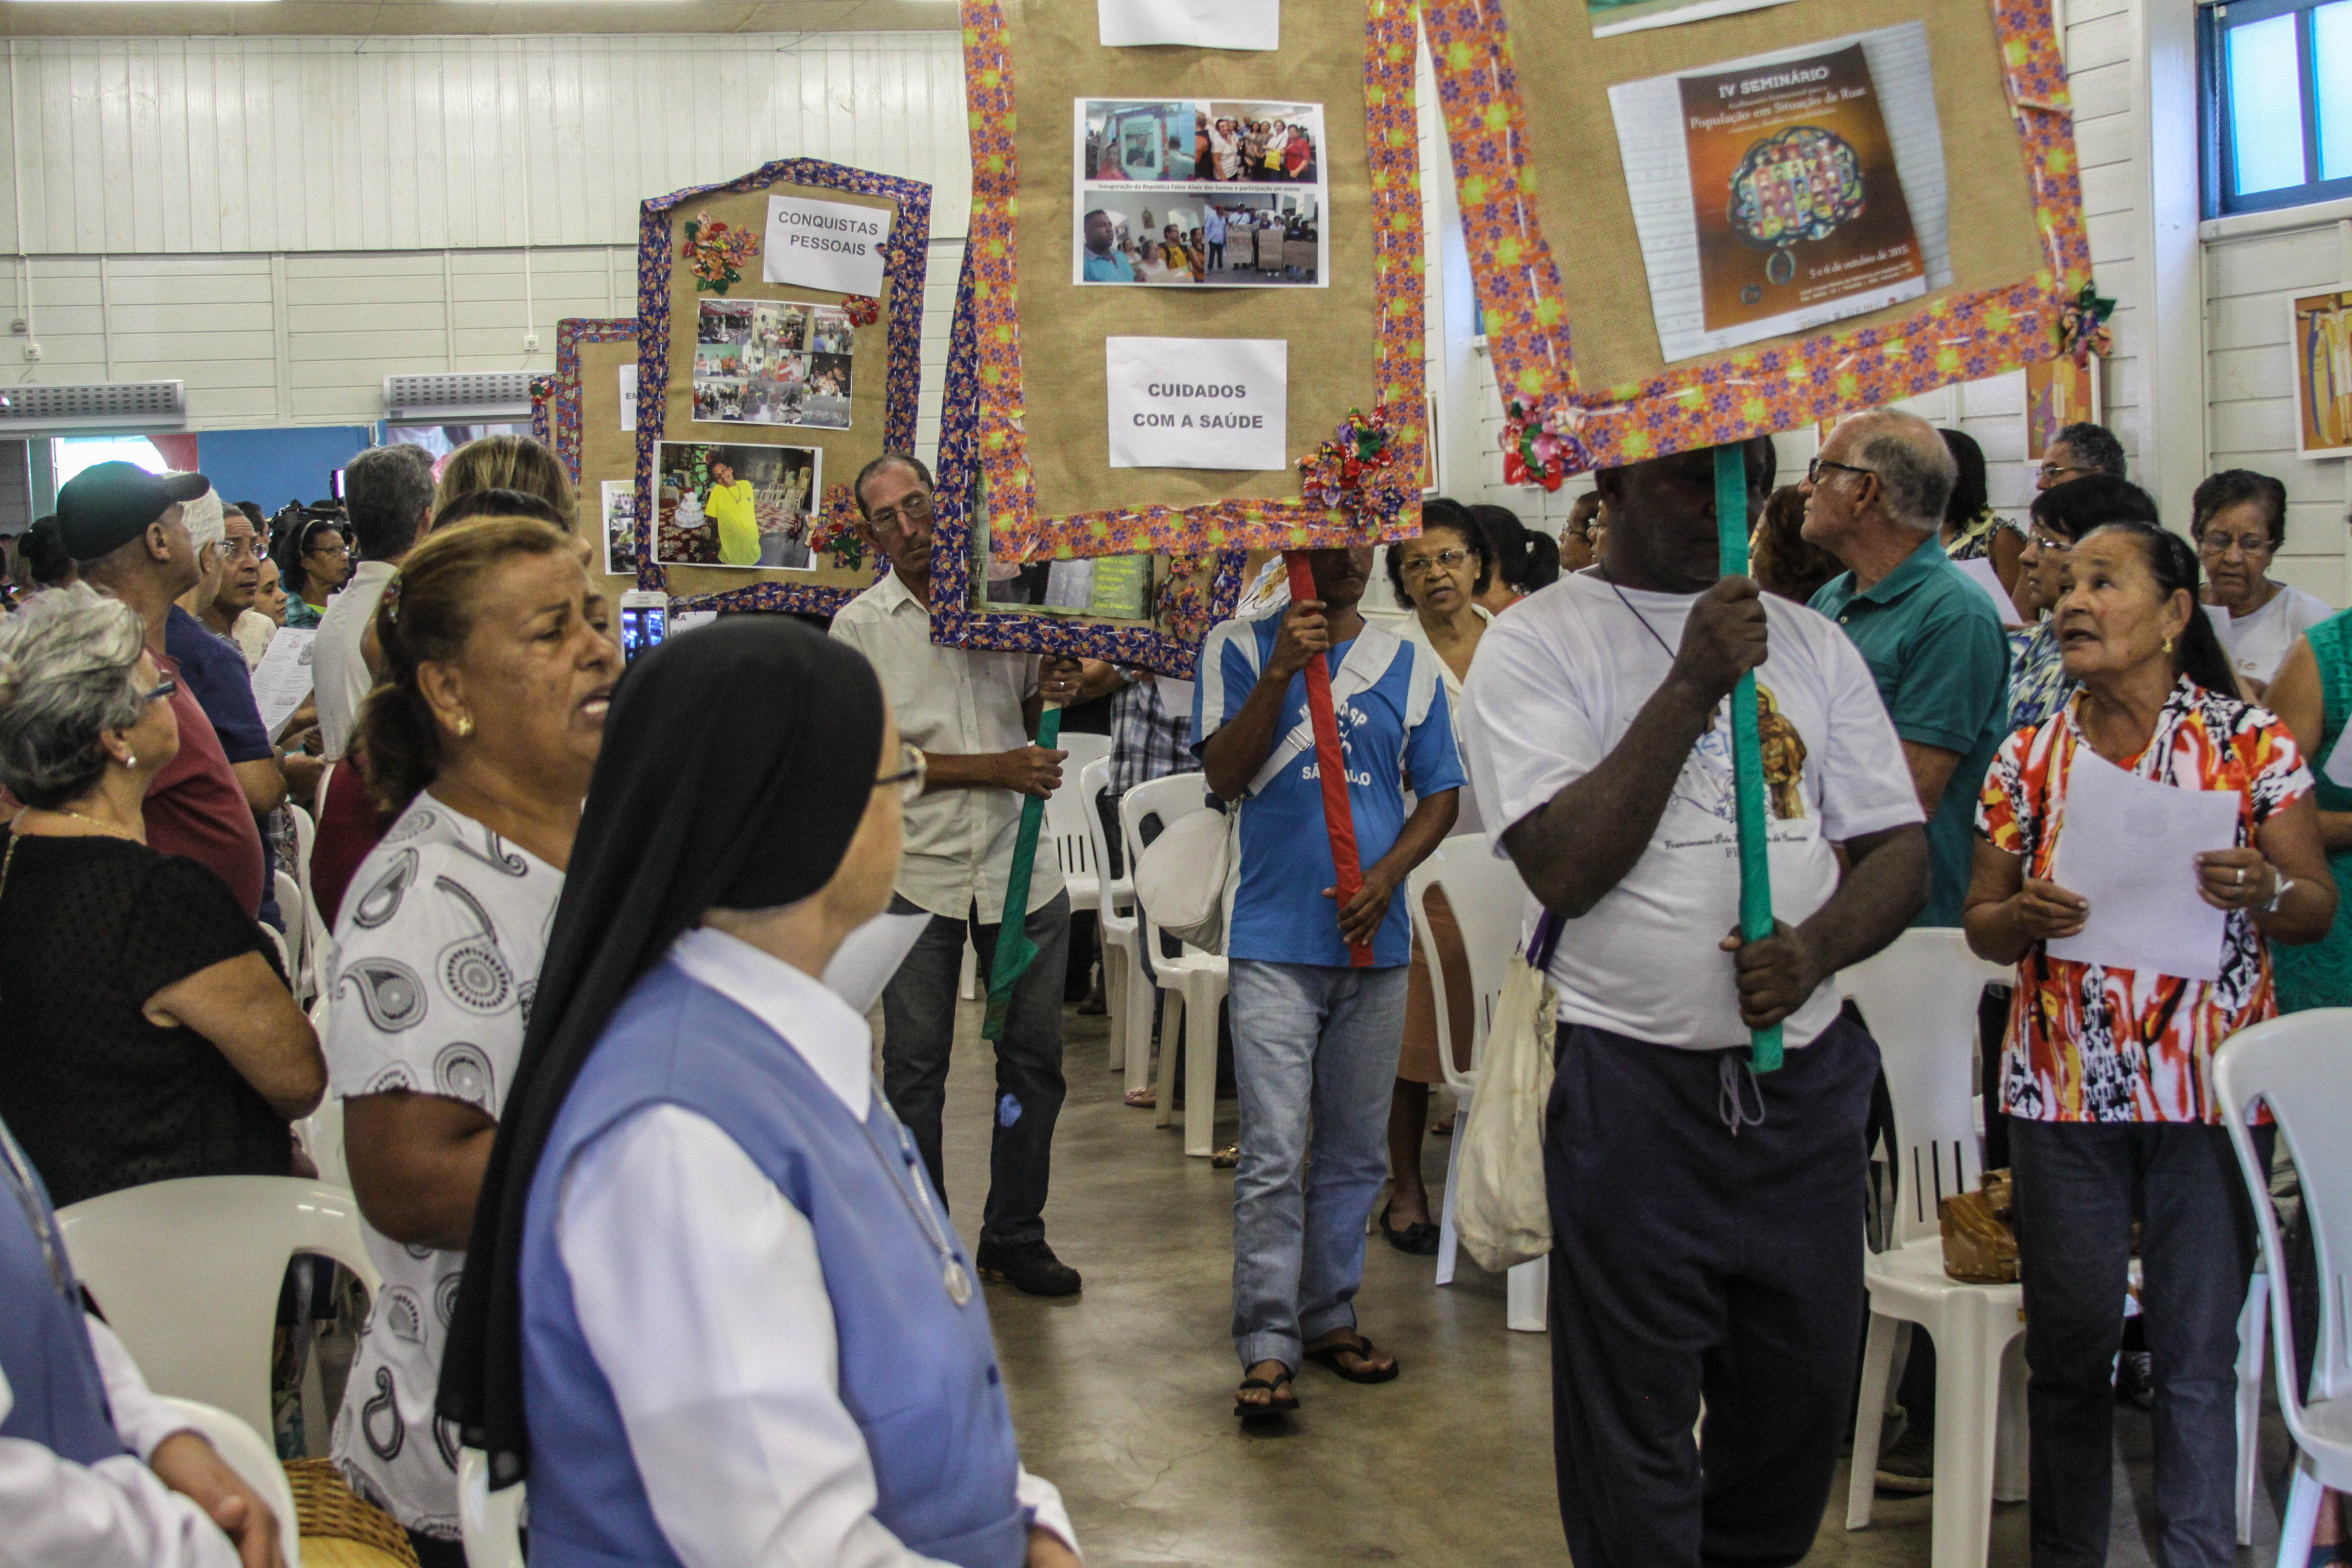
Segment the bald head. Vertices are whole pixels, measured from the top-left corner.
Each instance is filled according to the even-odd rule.
[[[1878,507],[1890,521],[1925,532],[1938,530],[1958,475],[1957,464],[1938,430],[1921,418],[1889,407],[1853,416],[1840,424],[1822,450],[1823,456],[1874,471],[1879,481]]]

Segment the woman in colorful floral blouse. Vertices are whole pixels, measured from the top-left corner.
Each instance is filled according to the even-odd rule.
[[[2036,1562],[2105,1562],[2111,1507],[2113,1384],[2135,1220],[2142,1221],[2143,1303],[2156,1373],[2155,1472],[2163,1558],[2173,1568],[2229,1564],[2234,1550],[2235,1331],[2254,1252],[2252,1216],[2213,1100],[2210,1061],[2223,1038],[2275,1013],[2266,942],[2311,942],[2327,931],[2336,907],[2304,757],[2283,722],[2235,697],[2227,657],[2199,605],[2197,558],[2182,539],[2143,522],[2095,528],[2069,551],[2053,621],[2066,674],[2082,688],[2064,706],[2005,742],[1983,787],[1974,879],[1963,921],[1973,950],[2020,970],[2001,1068],[2001,1110],[2009,1112],[2031,1377],[2032,1532]],[[2224,913],[2214,974],[2188,977],[2053,956],[2047,943],[2084,931],[2091,905],[2053,879],[2070,784],[2081,770],[2111,766],[2171,788],[2230,792],[2239,798],[2232,847],[2181,857],[2180,894]]]

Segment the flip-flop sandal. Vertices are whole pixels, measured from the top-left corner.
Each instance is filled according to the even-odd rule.
[[[1401,1363],[1392,1361],[1384,1368],[1374,1370],[1361,1364],[1378,1352],[1371,1341],[1360,1335],[1356,1342],[1338,1342],[1321,1349],[1305,1351],[1305,1359],[1324,1365],[1344,1380],[1357,1384],[1380,1384],[1393,1380],[1401,1373]],[[1352,1368],[1342,1363],[1342,1356],[1359,1357],[1359,1364]]]
[[[1265,1389],[1269,1394],[1269,1401],[1260,1404],[1236,1399],[1234,1415],[1244,1420],[1262,1420],[1296,1412],[1301,1405],[1295,1394],[1288,1391],[1293,1380],[1292,1373],[1285,1372],[1272,1380],[1254,1377],[1245,1378],[1238,1386],[1241,1391]]]
[[[1127,1107],[1150,1109],[1156,1107],[1156,1089],[1150,1088],[1142,1088],[1126,1091],[1123,1097],[1123,1102]]]

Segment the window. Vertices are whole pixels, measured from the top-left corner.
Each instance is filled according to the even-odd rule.
[[[2206,7],[2202,16],[2206,120],[2206,209],[2210,215],[2256,211],[2352,195],[2352,0],[2221,0]]]

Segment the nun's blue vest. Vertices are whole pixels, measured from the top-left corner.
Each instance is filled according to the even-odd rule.
[[[527,1212],[521,1268],[526,1412],[531,1445],[529,1508],[532,1568],[596,1568],[677,1563],[653,1515],[613,1394],[581,1331],[555,1229],[562,1178],[577,1152],[634,1111],[659,1103],[686,1107],[722,1128],[810,1223],[836,1322],[840,1397],[862,1432],[878,1484],[875,1516],[912,1551],[971,1568],[1018,1568],[1026,1557],[1028,1513],[1017,1500],[1018,1454],[981,1296],[958,1309],[942,1283],[942,1258],[908,1203],[923,1169],[902,1152],[893,1120],[877,1094],[863,1128],[798,1053],[751,1013],[665,962],[646,977],[619,1008],[572,1089],[535,1173]],[[960,1260],[962,1252],[934,1194],[942,1232]]]
[[[126,1452],[114,1429],[81,1304],[45,1189],[12,1141],[0,1150],[0,1373],[5,1373],[14,1405],[0,1425],[0,1436],[29,1440],[70,1461],[89,1466]],[[48,1228],[55,1255],[54,1268],[42,1238],[42,1226]],[[0,1127],[0,1142],[10,1139],[5,1127]]]

